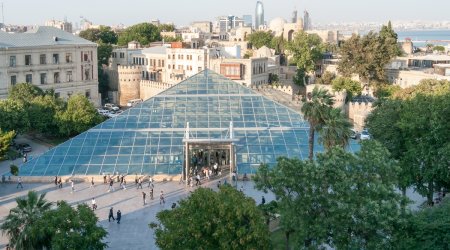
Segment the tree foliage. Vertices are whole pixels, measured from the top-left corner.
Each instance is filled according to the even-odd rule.
[[[317,62],[323,57],[324,47],[320,37],[315,34],[309,34],[303,31],[299,31],[295,36],[294,40],[287,44],[287,49],[292,57],[291,61],[296,64],[297,68],[307,73],[313,71]]]
[[[436,95],[428,95],[418,94],[411,98],[404,100],[398,99],[390,100],[386,100],[379,105],[367,118],[367,126],[371,134],[391,151],[393,155],[400,163],[403,169],[400,176],[400,186],[402,189],[412,185],[421,194],[427,196],[428,202],[431,204],[433,200],[433,193],[443,187],[450,188],[450,171],[448,167],[450,162],[450,125],[447,118],[450,117],[450,91],[446,94]]]
[[[418,85],[410,87],[397,91],[393,94],[393,98],[404,99],[409,99],[413,98],[418,95],[444,95],[450,93],[450,81],[446,80],[426,79],[422,79]]]
[[[18,83],[11,88],[9,92],[8,98],[12,100],[21,101],[26,104],[30,103],[35,97],[42,96],[44,95],[44,91],[38,87],[30,83]]]
[[[27,107],[22,100],[8,99],[5,100],[0,100],[0,128],[4,131],[15,131],[19,133],[23,133],[28,131],[31,127],[30,121],[28,116]]]
[[[445,47],[440,45],[435,46],[433,47],[433,51],[441,52],[445,52]]]
[[[274,36],[271,31],[256,31],[248,36],[248,42],[252,44],[252,46],[258,49],[264,46],[271,48],[272,48],[272,41],[274,38]]]
[[[140,44],[144,46],[148,45],[152,42],[161,40],[160,31],[158,27],[152,24],[148,23],[141,23],[129,27],[119,34],[118,41],[118,45],[123,46],[127,44],[132,41],[136,41],[140,43]]]
[[[380,33],[370,32],[365,36],[353,35],[351,38],[344,42],[340,49],[341,60],[339,61],[338,68],[339,72],[348,78],[353,74],[358,74],[362,81],[371,82],[372,80],[383,81],[385,77],[385,73],[384,68],[386,64],[390,62],[392,58],[400,55],[401,51],[397,43],[397,35],[393,30],[390,21],[387,26],[383,26]]]
[[[102,240],[107,234],[106,230],[97,225],[98,219],[92,210],[86,204],[81,204],[75,209],[65,202],[58,202],[56,209],[51,209],[52,203],[45,200],[45,193],[39,195],[36,191],[29,191],[27,197],[23,198],[17,198],[17,207],[11,209],[9,214],[0,228],[8,237],[10,241],[10,246],[16,249],[105,249],[107,246]]]
[[[171,32],[175,31],[175,25],[173,24],[162,24],[158,25],[158,28],[159,32]]]
[[[336,108],[329,108],[325,110],[324,121],[318,128],[319,136],[319,143],[323,144],[326,150],[330,150],[334,147],[338,146],[344,148],[348,145],[351,135],[351,131],[352,125],[345,115],[340,109]]]
[[[247,197],[240,192],[229,186],[222,186],[218,193],[210,189],[200,188],[195,191],[186,199],[179,202],[179,206],[172,210],[164,210],[158,213],[157,217],[162,226],[155,230],[156,242],[159,248],[163,249],[269,249],[270,245],[268,228],[263,215],[256,205],[253,199]]]
[[[285,50],[285,49],[287,42],[283,37],[282,35],[281,35],[277,37],[275,36],[272,38],[270,46],[267,47],[275,49],[275,54],[277,55],[284,54]]]
[[[94,107],[87,98],[82,95],[73,95],[68,99],[67,107],[64,111],[57,113],[58,122],[60,133],[64,135],[69,136],[75,135],[83,132],[87,130],[96,125],[102,121],[102,117],[98,113]]]
[[[325,71],[320,78],[317,78],[315,83],[317,84],[330,85],[332,84],[332,82],[336,77],[337,76],[333,73],[328,71]]]
[[[354,95],[355,96],[361,95],[362,89],[361,83],[358,82],[346,77],[339,77],[333,80],[332,81],[332,86],[333,90],[338,91],[340,91],[345,90],[347,94],[347,101],[351,101]]]
[[[15,135],[15,131],[3,132],[1,128],[0,129],[0,160],[3,160],[5,155],[8,151],[12,141]]]
[[[308,121],[310,126],[309,131],[309,137],[308,141],[309,145],[309,159],[312,160],[314,156],[314,142],[315,132],[320,126],[324,125],[325,121],[325,117],[329,108],[333,105],[334,102],[331,95],[329,94],[327,90],[321,88],[315,87],[310,95],[310,99],[308,100],[304,98],[303,103],[301,110],[303,114],[305,119]]]
[[[362,143],[361,151],[355,154],[346,152],[341,148],[334,148],[323,154],[318,154],[317,161],[303,161],[296,159],[279,158],[277,165],[273,168],[263,164],[259,169],[254,179],[257,188],[264,190],[270,190],[276,195],[281,221],[281,229],[294,239],[295,243],[294,249],[312,248],[317,249],[325,243],[338,249],[372,249],[389,248],[392,244],[391,240],[396,228],[400,222],[401,216],[400,204],[404,200],[396,191],[395,187],[397,175],[399,170],[394,161],[389,158],[389,152],[374,140]]]
[[[449,249],[450,247],[450,223],[450,199],[445,199],[439,206],[432,207],[428,207],[422,210],[413,213],[408,219],[403,227],[399,229],[394,241],[396,242],[395,249],[403,250],[412,249]]]
[[[101,26],[98,28],[91,28],[80,32],[79,36],[85,39],[96,43],[110,44],[117,44],[118,39],[118,35],[108,26]]]
[[[8,237],[10,246],[15,249],[41,249],[44,245],[43,241],[45,238],[44,234],[36,225],[39,220],[51,207],[52,203],[45,201],[45,194],[39,194],[34,191],[29,191],[25,198],[16,198],[17,207],[11,209],[3,224],[1,225],[1,229]]]
[[[41,228],[46,236],[46,245],[53,249],[86,249],[90,250],[105,249],[108,245],[102,241],[107,235],[106,230],[102,227],[97,225],[98,219],[92,209],[85,204],[81,204],[74,208],[64,201],[59,201],[56,209],[45,212],[41,219],[37,223],[36,227]]]

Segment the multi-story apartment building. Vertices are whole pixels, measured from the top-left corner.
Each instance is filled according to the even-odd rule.
[[[25,82],[34,84],[44,90],[54,89],[56,95],[62,98],[67,98],[74,94],[80,93],[89,98],[95,105],[99,105],[97,55],[97,44],[86,40],[56,28],[50,27],[38,27],[25,33],[8,33],[0,31],[0,98],[7,98],[9,89],[16,84]]]
[[[54,27],[70,33],[73,33],[73,28],[72,23],[65,21],[67,20],[63,21],[56,20],[52,19],[54,20],[49,20],[45,22],[45,26]]]

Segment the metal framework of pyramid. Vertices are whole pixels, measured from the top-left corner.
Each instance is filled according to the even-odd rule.
[[[254,173],[261,163],[275,164],[278,156],[296,157],[304,160],[308,155],[308,133],[309,125],[299,113],[267,98],[252,90],[209,70],[206,70],[151,98],[138,105],[59,145],[21,166],[20,175],[27,176],[81,175],[96,175],[104,173],[141,174],[155,175],[160,174],[176,175],[182,173],[183,159],[183,141],[188,121],[191,138],[216,139],[225,138],[233,121],[235,142],[236,166],[239,173]],[[360,147],[356,142],[351,142],[349,151],[355,151]],[[316,143],[316,152],[322,151],[322,146]]]

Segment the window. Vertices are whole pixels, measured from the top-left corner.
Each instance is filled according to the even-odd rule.
[[[84,53],[83,56],[83,61],[85,62],[89,61],[89,57],[88,53]]]
[[[91,96],[90,91],[91,90],[86,90],[85,93],[85,97],[89,99],[90,99]]]
[[[162,62],[162,67],[165,67],[165,63],[163,59]]]
[[[72,82],[73,80],[72,75],[72,71],[67,71],[66,74],[66,81],[68,82]]]
[[[169,54],[168,57],[169,60],[171,58]]]
[[[46,55],[45,54],[41,54],[40,57],[40,64],[42,65],[46,64]]]
[[[32,74],[26,74],[26,83],[32,83]]]
[[[53,64],[59,64],[59,54],[53,54]]]
[[[25,55],[25,65],[29,66],[29,64],[30,66],[32,62],[31,61],[31,55]]]
[[[60,73],[59,72],[55,72],[54,75],[54,83],[60,83]]]
[[[112,58],[117,58],[117,52],[112,52]]]
[[[125,53],[124,52],[120,52],[120,58],[125,58]]]
[[[16,56],[10,56],[10,67],[16,67]]]
[[[161,67],[161,60],[158,60],[158,67]]]
[[[47,74],[45,73],[41,73],[40,76],[40,84],[46,84],[47,82]]]
[[[72,61],[72,53],[66,53],[66,63],[71,63]]]
[[[17,76],[13,75],[12,77],[11,75],[11,85],[14,86],[17,82]]]

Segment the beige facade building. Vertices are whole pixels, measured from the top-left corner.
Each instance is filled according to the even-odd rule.
[[[72,23],[65,21],[54,20],[50,20],[45,22],[45,26],[54,27],[70,33],[73,33],[73,28]]]
[[[92,101],[95,105],[99,105],[100,99],[98,88],[97,44],[86,40],[56,28],[50,27],[38,27],[30,31],[23,33],[7,33],[0,31],[0,98],[7,98],[9,89],[16,84],[25,82],[34,84],[44,90],[48,90],[53,89],[58,97],[67,98],[74,94],[83,94]]]

